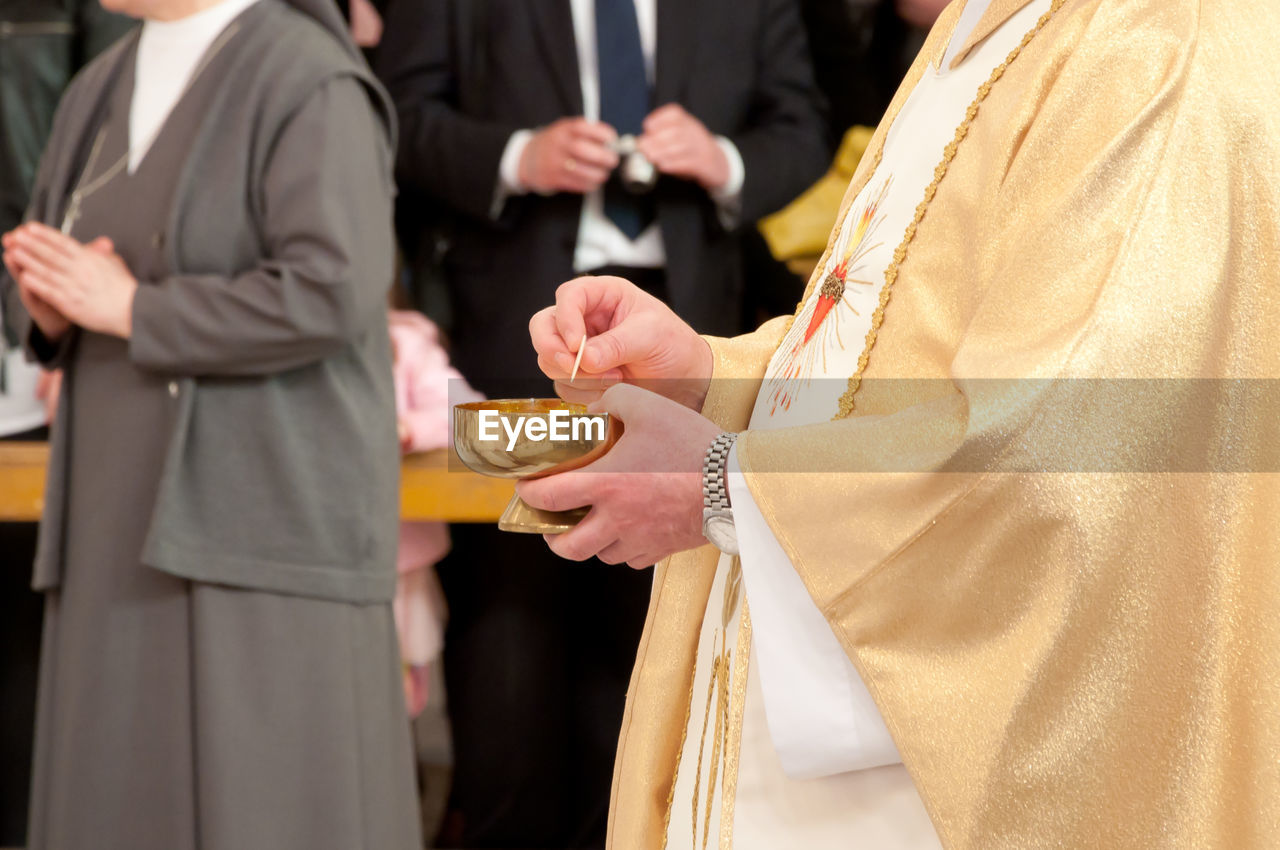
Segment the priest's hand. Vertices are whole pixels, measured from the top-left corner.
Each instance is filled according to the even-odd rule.
[[[27,312],[46,340],[55,344],[69,331],[71,324],[59,311],[22,286],[21,282],[25,268],[19,261],[14,252],[16,230],[4,234],[1,238],[4,250],[4,264],[18,288],[19,296]]]
[[[551,549],[562,557],[580,561],[596,555],[609,564],[626,563],[635,568],[647,567],[670,555],[707,543],[702,534],[702,466],[707,449],[722,429],[707,419],[672,400],[633,386],[617,385],[607,390],[589,410],[617,416],[626,426],[622,437],[606,455],[582,469],[517,483],[517,493],[528,505],[545,510],[562,510],[591,505],[589,515],[571,531],[545,537]]]
[[[598,399],[605,387],[621,382],[638,384],[694,410],[700,410],[710,384],[713,362],[710,346],[663,302],[620,277],[582,277],[561,285],[556,292],[556,304],[534,315],[529,328],[541,370],[556,382],[557,391],[565,400],[589,403]],[[576,381],[571,386],[568,380],[584,335],[588,337]]]
[[[13,248],[5,250],[7,257],[11,252],[19,269],[17,280],[24,303],[29,299],[49,306],[71,323],[92,331],[127,338],[131,336],[132,304],[138,284],[121,258],[116,254],[109,239],[99,238],[86,245],[46,225],[32,222],[23,225],[13,232]]]

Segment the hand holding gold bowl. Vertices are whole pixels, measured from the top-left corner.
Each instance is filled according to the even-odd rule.
[[[622,432],[622,422],[604,413],[590,414],[585,406],[556,399],[498,399],[455,405],[453,420],[454,446],[459,459],[471,470],[487,476],[514,479],[540,478],[583,467],[603,456],[617,441]],[[515,532],[553,534],[568,531],[586,516],[589,506],[559,512],[531,508],[515,495],[499,520],[499,529]]]

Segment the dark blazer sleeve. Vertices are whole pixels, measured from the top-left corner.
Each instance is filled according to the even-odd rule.
[[[394,101],[400,128],[400,139],[395,172],[400,183],[445,203],[449,208],[479,219],[489,219],[499,173],[500,161],[509,138],[521,127],[468,114],[462,110],[462,86],[473,86],[475,81],[462,79],[463,60],[458,51],[472,46],[454,44],[458,25],[454,15],[469,14],[469,0],[392,0],[388,8],[383,37],[375,61],[375,70]]]
[[[283,127],[265,166],[261,185],[251,189],[259,197],[261,240],[266,247],[260,264],[234,277],[182,273],[155,282],[141,282],[134,299],[130,358],[143,369],[185,376],[268,375],[307,365],[333,355],[385,319],[387,293],[393,278],[391,151],[362,82],[344,75],[321,85]]]
[[[763,0],[756,54],[759,68],[749,115],[743,130],[730,136],[742,156],[745,173],[740,221],[752,222],[785,206],[818,179],[829,166],[831,153],[826,137],[824,103],[814,80],[807,39],[796,0]]]

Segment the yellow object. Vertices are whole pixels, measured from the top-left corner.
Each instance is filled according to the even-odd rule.
[[[407,521],[496,522],[514,493],[514,482],[485,476],[457,468],[457,461],[451,462],[449,450],[441,450],[409,455],[403,459],[401,470],[401,519]],[[41,518],[49,449],[45,443],[0,443],[0,522],[36,522]]]
[[[802,195],[782,210],[762,220],[758,225],[774,258],[784,262],[818,257],[825,248],[831,224],[839,211],[842,198],[875,131],[870,127],[856,126],[846,132],[830,170]]]
[[[745,432],[737,453],[754,498],[878,704],[945,847],[966,850],[1098,847],[1110,850],[1272,847],[1280,814],[1280,479],[1274,472],[1280,420],[1232,403],[1234,379],[1280,379],[1280,91],[1263,82],[1280,61],[1280,5],[1270,0],[1057,0],[1055,17],[991,86],[907,240],[847,418],[801,428]],[[686,716],[694,654],[718,555],[705,547],[660,564],[622,729],[610,825],[611,850],[658,849]],[[790,321],[780,317],[747,337],[712,341],[718,377],[703,411],[728,430],[745,429],[765,367]],[[889,121],[947,41],[934,31],[846,194],[846,207],[874,170]],[[1156,394],[1157,405],[1131,405],[1131,388],[1185,388]],[[1079,464],[1094,449],[1104,460],[1124,448],[1118,470]],[[995,472],[971,461],[999,447]],[[953,26],[961,4],[953,4],[938,28]]]

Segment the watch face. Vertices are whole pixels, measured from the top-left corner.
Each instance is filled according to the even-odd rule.
[[[735,527],[731,519],[721,517],[710,517],[704,525],[704,536],[715,546],[722,551],[732,554],[738,554],[738,544]]]

